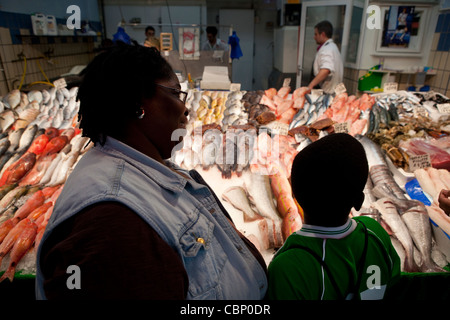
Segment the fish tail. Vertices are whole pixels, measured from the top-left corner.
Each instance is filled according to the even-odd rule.
[[[10,266],[4,273],[0,279],[0,283],[4,280],[8,278],[10,282],[12,282],[14,278],[15,270],[16,266],[14,262],[10,265]]]

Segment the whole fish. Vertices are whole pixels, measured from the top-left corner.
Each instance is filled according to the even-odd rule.
[[[8,233],[1,244],[0,245],[0,266],[3,259],[9,252],[12,248],[22,232],[27,227],[33,224],[33,222],[29,219],[23,219],[23,220],[17,223]]]
[[[16,212],[18,208],[15,204],[10,206],[9,207],[9,208],[4,211],[0,216],[0,224],[1,224],[6,221],[14,217],[15,212]]]
[[[13,164],[20,159],[23,154],[23,152],[16,152],[14,153],[8,152],[4,154],[0,160],[0,168],[1,166],[0,176],[3,176],[4,172]]]
[[[8,137],[3,137],[5,138],[0,139],[0,156],[2,156],[8,149],[11,143],[10,142]]]
[[[22,135],[25,130],[26,129],[22,128],[21,129],[10,131],[9,137],[8,138],[10,142],[10,146],[7,151],[8,152],[15,152],[19,145],[20,139]]]
[[[237,186],[232,186],[224,191],[222,195],[222,199],[228,202],[235,208],[243,212],[243,218],[245,222],[249,222],[263,218],[256,212],[255,212],[251,206],[244,188]]]
[[[0,279],[0,283],[7,278],[12,282],[14,277],[15,271],[18,263],[29,250],[32,246],[35,240],[37,232],[37,225],[32,222],[25,225],[22,231],[16,240],[11,250],[10,257],[10,261],[7,269]]]
[[[38,129],[37,125],[31,125],[26,128],[20,138],[17,150],[20,151],[24,151],[29,148],[29,147],[33,141]]]
[[[0,185],[15,183],[19,181],[28,171],[32,169],[36,161],[36,154],[32,153],[25,153],[22,157],[5,170],[5,171],[0,179]]]
[[[33,153],[37,155],[41,155],[49,141],[49,136],[45,134],[41,134],[38,136],[36,136],[29,147],[27,151]]]
[[[0,113],[0,128],[2,132],[4,132],[10,128],[14,123],[18,117],[17,113],[13,110],[12,109],[8,109]]]
[[[55,158],[54,158],[44,174],[40,181],[40,184],[45,185],[47,185],[51,180],[53,174],[55,170],[58,166],[61,160],[63,152],[59,152]]]
[[[14,204],[17,199],[18,199],[26,193],[28,188],[26,187],[21,186],[17,186],[17,187],[8,192],[0,201],[0,212],[2,212],[9,208],[10,206]]]
[[[54,186],[62,184],[66,181],[69,170],[71,169],[77,160],[79,156],[79,152],[71,152],[66,155],[63,154],[60,162],[58,166],[55,170],[49,183],[48,182],[48,186]]]
[[[15,89],[10,92],[4,97],[4,101],[7,102],[10,107],[11,108],[13,109],[17,107],[21,101],[21,93],[19,90]]]
[[[411,208],[402,214],[402,219],[410,231],[411,236],[422,256],[422,265],[420,266],[421,272],[444,272],[446,271],[436,265],[431,256],[432,248],[432,232],[429,218],[426,207],[421,203],[416,206]]]
[[[405,270],[408,272],[418,272],[419,269],[414,260],[414,244],[410,234],[408,228],[397,211],[396,207],[390,199],[386,198],[382,198],[378,200],[372,205],[380,212],[382,218],[393,232],[395,236],[401,243],[405,250]]]
[[[273,194],[271,188],[269,176],[261,174],[248,172],[244,176],[244,186],[251,202],[256,208],[259,214],[264,217],[273,220],[277,225],[281,223],[281,219],[278,213],[277,209],[274,204],[273,198]]]
[[[67,136],[56,136],[49,141],[42,152],[41,156],[45,156],[54,153],[58,153],[68,142],[69,141]]]
[[[40,206],[32,211],[27,217],[27,218],[32,219],[30,220],[34,222],[37,220],[46,213],[49,208],[53,207],[53,202],[49,201],[48,201],[46,202],[45,202]]]
[[[23,186],[32,185],[37,185],[40,181],[51,164],[53,160],[57,157],[57,156],[56,152],[55,154],[51,154],[44,157],[40,157],[36,162],[33,168],[23,177],[19,183],[19,185]]]
[[[36,101],[39,105],[43,99],[43,95],[41,91],[37,90],[33,90],[29,92],[28,93],[27,95],[29,102]]]
[[[14,216],[14,218],[21,220],[25,219],[31,212],[40,206],[44,203],[46,199],[42,190],[38,190],[17,210]]]
[[[5,238],[8,234],[10,230],[12,230],[19,220],[15,219],[8,219],[0,224],[0,244],[2,243]]]

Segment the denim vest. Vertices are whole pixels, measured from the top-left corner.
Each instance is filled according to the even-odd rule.
[[[226,218],[208,187],[191,179],[186,179],[160,163],[115,139],[108,137],[104,146],[95,146],[84,155],[68,178],[55,206],[38,250],[37,258],[36,291],[37,299],[46,299],[43,287],[43,277],[40,266],[41,247],[57,225],[91,204],[103,201],[118,201],[132,209],[146,221],[179,255],[187,272],[189,283],[187,299],[262,299],[266,293],[267,281],[265,271],[247,247]],[[188,171],[175,167],[180,170],[189,175]],[[83,278],[81,269],[81,291]]]

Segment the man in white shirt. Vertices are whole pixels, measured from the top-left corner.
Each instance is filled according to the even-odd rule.
[[[334,90],[337,85],[343,81],[343,65],[341,56],[338,48],[332,39],[333,28],[330,22],[326,21],[322,21],[315,26],[314,31],[314,38],[319,47],[318,51],[316,54],[313,66],[313,73],[314,77],[311,81],[308,86],[311,90],[317,86],[321,88],[325,93],[330,94],[334,93]]]
[[[212,26],[208,26],[206,29],[208,41],[203,45],[202,50],[205,51],[215,51],[220,50],[227,51],[228,49],[228,44],[218,38],[217,39],[217,35],[218,31],[216,27]]]

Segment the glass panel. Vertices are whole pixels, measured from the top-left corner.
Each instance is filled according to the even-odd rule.
[[[318,45],[316,43],[314,39],[314,26],[318,23],[324,20],[328,20],[333,26],[333,39],[339,48],[340,50],[342,39],[345,16],[345,5],[337,5],[333,6],[321,6],[307,7],[305,29],[305,38],[303,50],[303,55],[302,68],[303,66],[301,85],[306,86],[308,85],[311,79],[313,64]]]
[[[358,48],[361,29],[361,25],[363,14],[363,9],[359,7],[353,7],[350,29],[350,32],[348,44],[346,62],[353,63],[357,63]]]

